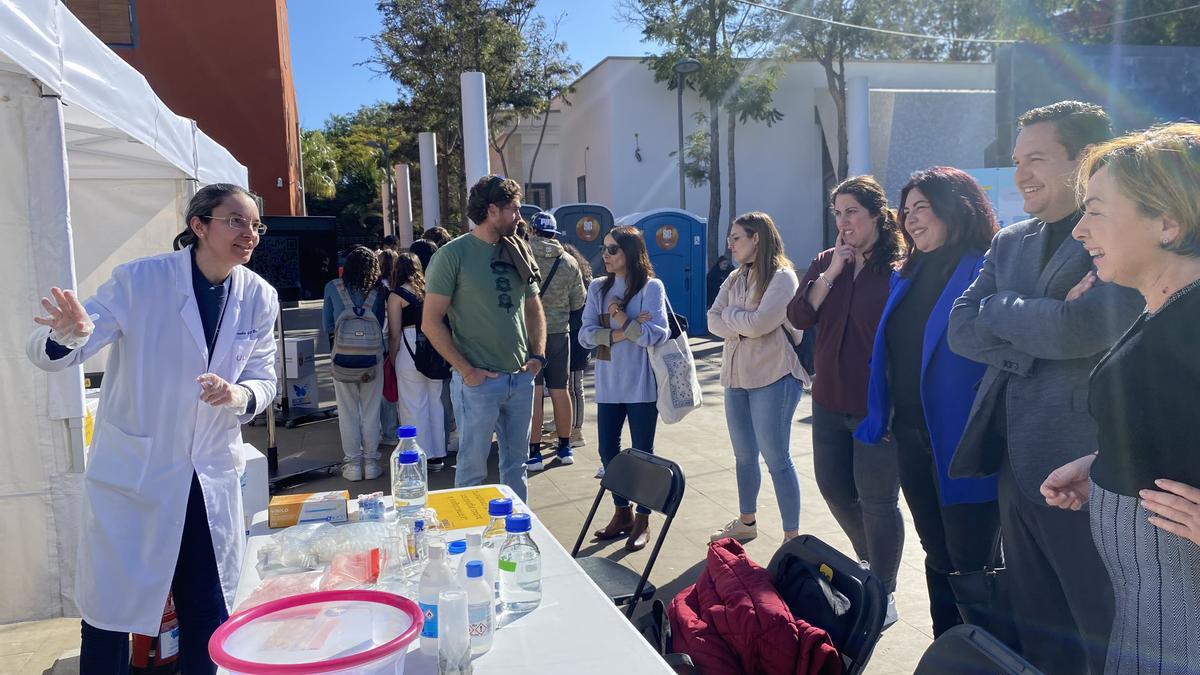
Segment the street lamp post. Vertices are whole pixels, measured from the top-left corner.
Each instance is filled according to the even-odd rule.
[[[683,89],[687,75],[699,70],[701,66],[700,62],[691,58],[683,58],[674,64],[673,69],[677,76],[677,103],[678,125],[678,149],[677,153],[679,189],[679,206],[680,210],[686,210],[684,154],[683,107]]]

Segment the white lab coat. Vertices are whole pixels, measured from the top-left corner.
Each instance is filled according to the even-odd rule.
[[[276,391],[274,326],[278,310],[277,292],[256,274],[241,266],[234,268],[211,364],[193,288],[190,249],[172,253],[136,260],[115,268],[112,277],[84,305],[89,313],[99,315],[93,335],[85,346],[54,362],[44,354],[49,328],[35,329],[26,349],[31,360],[43,370],[55,371],[80,364],[103,346],[112,345],[103,382],[96,426],[85,474],[81,537],[75,599],[84,619],[96,628],[156,635],[176,564],[193,471],[198,475],[204,496],[220,581],[228,610],[232,610],[245,544],[240,479],[242,471],[240,424],[273,403]],[[207,371],[253,390],[256,408],[239,419],[230,410],[202,403],[196,378]]]

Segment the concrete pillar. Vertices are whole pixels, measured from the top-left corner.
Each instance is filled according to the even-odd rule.
[[[871,174],[869,81],[867,77],[852,77],[847,82],[847,102],[848,170],[847,177]]]
[[[406,248],[411,245],[413,237],[410,181],[409,168],[407,164],[397,164],[394,168],[396,191],[396,207],[397,218],[396,233],[401,247]]]
[[[488,135],[486,87],[484,74],[480,72],[465,72],[460,75],[460,83],[462,102],[462,125],[464,145],[464,164],[467,193],[480,178],[491,174]]]
[[[380,196],[382,209],[383,225],[383,232],[384,236],[394,234],[392,223],[390,216],[391,194],[390,179],[385,175],[381,181]]]
[[[423,217],[423,229],[428,230],[440,225],[440,208],[438,178],[438,164],[436,140],[436,134],[432,132],[420,132],[419,137],[419,150],[421,173],[421,201]]]

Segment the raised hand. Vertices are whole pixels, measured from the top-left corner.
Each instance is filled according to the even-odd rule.
[[[43,296],[41,303],[48,316],[34,317],[34,322],[51,328],[50,338],[61,345],[71,348],[77,348],[87,342],[94,329],[93,317],[89,315],[73,291],[52,287],[51,294],[53,301]]]

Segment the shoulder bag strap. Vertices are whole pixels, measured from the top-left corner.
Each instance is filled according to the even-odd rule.
[[[539,297],[540,299],[545,294],[562,260],[562,254],[555,261],[540,288]]]

